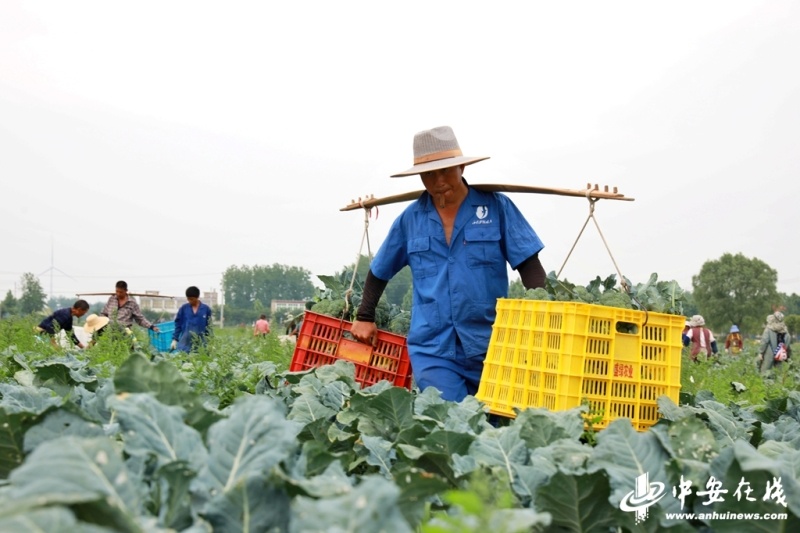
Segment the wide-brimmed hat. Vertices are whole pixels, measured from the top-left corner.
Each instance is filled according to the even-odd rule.
[[[109,322],[109,318],[104,316],[100,316],[96,314],[90,314],[86,319],[86,321],[83,327],[86,333],[91,333],[96,331],[106,326]]]
[[[739,332],[739,329],[737,325],[732,325],[732,326],[730,329],[730,333],[735,333]]]
[[[468,165],[490,158],[488,157],[469,157],[463,155],[452,128],[448,126],[442,126],[419,132],[414,137],[413,147],[414,157],[414,166],[404,171],[391,175],[391,177],[400,177],[420,174],[426,172],[461,165]]]
[[[691,324],[693,327],[697,327],[704,326],[705,322],[703,317],[700,315],[694,315],[691,319]]]

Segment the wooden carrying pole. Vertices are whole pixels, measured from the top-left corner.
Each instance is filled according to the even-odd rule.
[[[602,191],[598,185],[587,183],[586,189],[569,189],[509,184],[478,184],[469,186],[479,190],[489,192],[504,192],[546,194],[563,196],[580,197],[590,199],[603,199],[633,201],[635,198],[627,197],[617,191],[617,187],[612,187],[610,191],[608,186],[603,186]],[[378,198],[371,195],[363,199],[353,200],[339,211],[350,211],[358,209],[367,209],[378,206],[409,201],[417,199],[425,191],[417,190],[409,192]]]

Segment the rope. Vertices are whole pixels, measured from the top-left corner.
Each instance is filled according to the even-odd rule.
[[[575,241],[569,251],[563,263],[556,276],[558,278],[561,274],[585,229],[590,220],[593,221],[611,259],[616,271],[620,278],[620,283],[625,292],[630,292],[630,290],[623,275],[620,270],[594,214],[595,204],[599,198],[591,198],[587,189],[586,196],[589,203],[589,213]]]
[[[630,293],[631,289],[628,285],[625,278],[621,272],[606,240],[597,220],[594,215],[595,203],[600,199],[589,196],[591,191],[587,189],[586,193],[586,197],[589,202],[589,213],[575,241],[569,251],[555,278],[559,278],[576,245],[587,225],[590,219],[593,221],[611,259],[615,269],[620,278],[620,285],[625,292],[630,295],[632,300],[636,302],[641,310],[645,311],[645,319],[642,328],[646,325],[649,317],[647,311],[643,305]]]
[[[364,244],[366,241],[368,253],[368,256],[371,261],[372,256],[368,230],[369,228],[369,220],[371,216],[371,208],[366,207],[363,205],[363,201],[359,200],[361,207],[364,208],[364,229],[356,260],[354,264],[353,275],[352,275],[349,287],[345,292],[345,312],[343,315],[348,314],[350,307],[350,300],[351,296],[354,291],[354,285],[356,278]],[[376,219],[377,217],[377,208],[376,210]]]

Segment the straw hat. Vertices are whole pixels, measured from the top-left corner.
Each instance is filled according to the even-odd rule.
[[[463,155],[453,131],[450,126],[442,126],[417,133],[414,137],[413,147],[414,157],[414,166],[404,171],[391,175],[391,177],[400,177],[420,174],[425,172],[462,165],[468,165],[490,158],[488,157],[468,157]]]
[[[700,327],[705,325],[705,323],[704,318],[700,315],[694,315],[691,319],[691,325],[694,327]]]
[[[109,322],[109,318],[104,316],[100,316],[96,314],[90,314],[86,319],[84,326],[83,325],[85,333],[91,333],[96,331],[106,326]]]

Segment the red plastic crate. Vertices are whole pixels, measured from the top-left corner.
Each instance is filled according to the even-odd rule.
[[[351,361],[356,367],[356,381],[365,387],[385,379],[397,386],[411,389],[411,367],[408,355],[406,337],[378,329],[378,341],[376,347],[356,341],[349,333],[353,323],[305,310],[305,316],[301,326],[289,371],[301,371],[334,363],[339,359]]]

